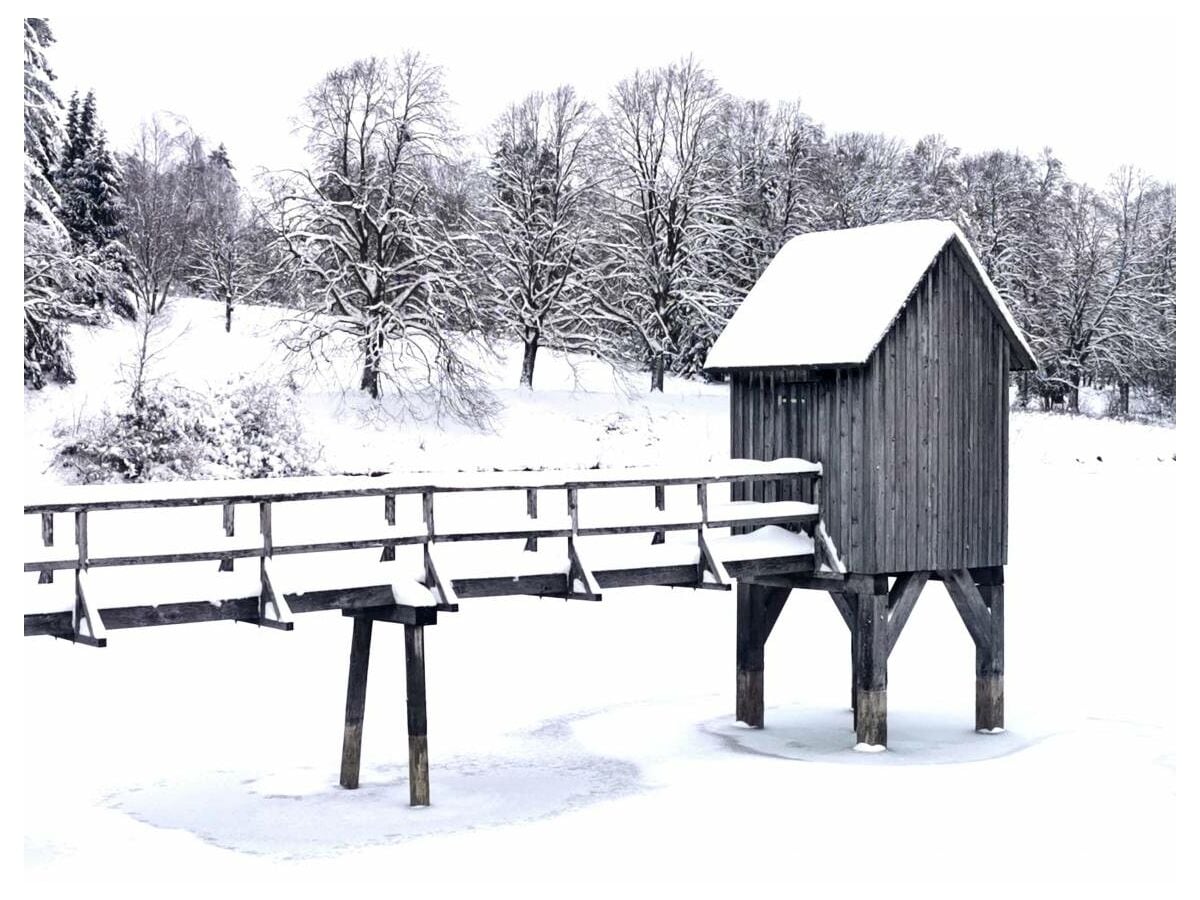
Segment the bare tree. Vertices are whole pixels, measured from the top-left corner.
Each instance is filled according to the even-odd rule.
[[[735,196],[738,237],[731,249],[731,255],[738,260],[738,271],[732,276],[742,295],[749,290],[778,250],[791,238],[819,226],[820,212],[817,203],[818,162],[823,138],[820,128],[801,110],[798,102],[783,103],[774,109],[765,101],[733,100],[727,103],[722,119],[720,140],[729,174],[728,178]]]
[[[256,296],[277,279],[286,267],[286,258],[264,219],[264,213],[246,202],[223,148],[211,154],[203,177],[201,206],[188,265],[188,278],[202,293],[223,303],[225,307],[225,331],[231,332],[234,305]]]
[[[493,143],[484,206],[477,224],[480,274],[496,300],[495,313],[503,328],[524,344],[520,383],[532,388],[537,351],[543,346],[566,351],[597,353],[603,351],[594,319],[597,244],[593,221],[596,189],[595,174],[588,158],[593,151],[595,116],[590,104],[578,98],[571,87],[563,86],[548,94],[535,93],[510,106],[492,128]]]
[[[448,232],[437,195],[437,169],[446,162],[452,140],[440,70],[412,52],[395,61],[364,59],[330,73],[306,98],[303,123],[313,167],[287,173],[275,193],[279,234],[310,293],[302,318],[303,334],[291,347],[316,352],[332,338],[349,338],[361,364],[360,388],[378,400],[388,379],[403,393],[430,396],[439,410],[469,421],[487,416],[491,406],[477,369],[459,346],[463,336],[450,333],[448,322],[469,320],[470,296],[460,242]]]
[[[132,255],[132,286],[139,305],[150,314],[155,314],[163,307],[173,287],[186,271],[196,229],[204,165],[203,142],[181,121],[172,132],[157,115],[142,125],[133,151],[121,158],[125,181],[129,249]]]
[[[823,206],[824,226],[830,228],[853,228],[904,218],[905,202],[905,187],[903,169],[907,151],[902,141],[876,133],[850,132],[836,135],[825,145],[819,167],[819,189]]]
[[[651,390],[662,391],[668,354],[686,352],[689,346],[711,340],[732,311],[736,295],[722,280],[734,265],[730,256],[737,238],[732,194],[724,180],[718,129],[725,98],[715,82],[691,57],[668,67],[638,72],[618,84],[610,99],[606,143],[611,169],[610,229],[607,242],[610,253],[609,288],[597,300],[606,317],[635,333],[651,366]]]

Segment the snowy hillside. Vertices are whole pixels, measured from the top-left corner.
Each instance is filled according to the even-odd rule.
[[[1150,880],[1172,877],[1175,790],[1174,667],[1161,632],[1174,607],[1173,571],[1140,562],[1177,556],[1173,531],[1140,526],[1173,521],[1178,487],[1174,429],[1065,416],[1019,413],[1012,415],[1010,560],[1006,597],[1008,731],[995,736],[973,733],[974,647],[941,585],[927,588],[889,663],[889,751],[871,755],[852,752],[848,633],[827,596],[794,591],[767,646],[765,730],[734,725],[734,603],[730,594],[650,588],[611,591],[598,605],[522,597],[473,600],[426,632],[432,807],[408,808],[402,631],[377,627],[365,724],[362,788],[354,793],[337,787],[350,622],[335,614],[304,616],[291,634],[226,623],[117,631],[101,651],[39,637],[24,641],[24,864],[32,880],[277,879],[282,882],[404,877],[405,881],[641,880],[774,881],[889,877],[906,881],[999,879]],[[641,373],[624,378],[595,363],[540,356],[533,392],[517,388],[520,352],[488,364],[503,409],[491,433],[396,418],[342,387],[346,372],[291,372],[272,347],[279,334],[275,309],[239,308],[229,336],[217,303],[179,300],[158,373],[202,391],[240,373],[275,383],[293,382],[324,472],[696,463],[728,456],[727,389],[669,378],[663,394],[647,395]],[[60,480],[52,454],[79,419],[122,401],[121,367],[133,335],[119,328],[72,331],[79,384],[25,394],[26,492]],[[1136,591],[1110,574],[1114,559],[1140,571]],[[865,854],[863,828],[879,837]]]

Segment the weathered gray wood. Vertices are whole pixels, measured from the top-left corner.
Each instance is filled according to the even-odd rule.
[[[390,527],[395,526],[396,522],[396,494],[384,494],[384,517],[386,525]],[[380,557],[381,561],[393,561],[395,558],[395,545],[388,544],[383,547]]]
[[[838,590],[829,590],[828,592],[836,608],[849,630],[853,632],[855,625],[856,612],[855,612],[851,602],[853,595],[848,599],[847,595],[840,589]]]
[[[665,488],[662,484],[654,486],[655,509],[660,511],[665,510]],[[665,533],[662,529],[653,533],[652,544],[662,544],[665,540]]]
[[[891,654],[919,596],[929,578],[929,571],[900,574],[889,595],[889,613],[887,654]]]
[[[88,585],[88,569],[80,568],[75,571],[75,602],[72,617],[72,638],[75,642],[101,648],[107,645],[107,634],[105,624],[91,597]]]
[[[567,596],[594,601],[602,601],[602,591],[594,575],[581,559],[577,546],[573,540],[568,540],[569,569],[568,573]],[[580,584],[581,590],[576,588],[576,583]]]
[[[960,570],[944,570],[939,573],[953,602],[973,640],[978,645],[987,645],[990,639],[989,613],[977,587],[967,571]]]
[[[369,617],[355,616],[353,623],[346,701],[344,732],[340,778],[341,787],[355,790],[359,785],[363,727],[373,622]]]
[[[405,625],[405,647],[407,702],[407,725],[409,744],[409,764],[410,806],[426,806],[430,804],[430,795],[424,650],[424,626],[414,625]]]
[[[231,503],[226,503],[222,505],[222,521],[224,533],[226,537],[233,537],[235,534],[235,505]],[[218,570],[226,572],[233,571],[234,565],[234,557],[230,555],[226,555],[221,558],[219,565]]]
[[[41,534],[43,546],[49,547],[53,546],[54,540],[53,513],[41,513]],[[40,570],[39,577],[39,584],[53,583],[53,570]]]
[[[534,488],[526,490],[526,507],[527,515],[532,519],[536,519],[538,514],[538,491]],[[538,538],[534,536],[526,538],[525,551],[536,551],[538,544]]]
[[[854,644],[854,676],[856,680],[855,709],[855,729],[858,743],[876,746],[887,746],[887,646],[888,636],[886,579],[855,577],[850,583],[856,599],[857,611]]]
[[[764,678],[765,644],[771,629],[788,595],[788,590],[751,584],[739,583],[737,590],[736,658],[737,670],[735,719],[753,727],[763,727],[764,699],[763,686]]]
[[[988,624],[988,640],[986,645],[977,645],[976,656],[976,729],[982,731],[995,731],[1004,727],[1004,584],[978,585],[979,594],[989,611]]]

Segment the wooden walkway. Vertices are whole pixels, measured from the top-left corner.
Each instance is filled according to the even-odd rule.
[[[111,630],[230,619],[290,631],[298,614],[336,609],[353,618],[341,784],[357,787],[372,624],[378,620],[405,625],[411,800],[415,806],[429,803],[423,630],[465,598],[531,595],[599,601],[607,589],[644,585],[729,590],[734,580],[796,578],[838,561],[819,524],[820,465],[797,459],[733,460],[684,471],[651,469],[470,473],[169,483],[61,488],[44,492],[23,506],[40,530],[24,557],[24,571],[38,574],[25,593],[24,634],[47,635],[103,648]],[[712,485],[810,482],[813,501],[731,501],[709,497]],[[491,496],[516,493],[521,515],[441,516],[449,495],[464,495],[470,510]],[[364,521],[361,502],[352,516],[323,513],[322,501],[377,498],[377,512]],[[181,526],[180,510],[213,507],[211,533],[197,528],[196,512]],[[695,489],[695,503],[666,505],[667,489]],[[604,491],[642,492],[641,499],[594,502]],[[602,546],[605,537],[633,536],[621,546]],[[73,526],[71,539],[56,537],[56,524]],[[472,542],[469,554],[451,552],[463,542]],[[195,563],[216,563],[198,574]],[[247,513],[258,526],[247,530]]]

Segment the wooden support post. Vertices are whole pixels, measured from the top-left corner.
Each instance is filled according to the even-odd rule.
[[[985,647],[977,644],[976,661],[976,731],[992,732],[1004,730],[1004,584],[978,585],[979,592],[990,611],[988,627],[989,644]]]
[[[387,526],[393,526],[396,524],[396,496],[393,494],[384,494],[384,515]],[[394,545],[386,545],[382,550],[380,561],[394,561],[395,557],[395,549]]]
[[[888,584],[885,576],[857,576],[850,580],[850,592],[856,597],[856,614],[854,640],[855,714],[855,727],[858,744],[874,746],[887,746]]]
[[[665,485],[655,485],[654,489],[655,501],[655,508],[660,511],[665,510]],[[665,531],[660,530],[653,533],[652,544],[660,544],[665,542]]]
[[[976,729],[982,731],[995,731],[1003,729],[1004,613],[1003,570],[998,567],[970,571],[963,569],[938,572],[976,646]]]
[[[426,539],[423,545],[423,553],[425,576],[425,587],[432,589],[435,585],[434,569],[431,556],[431,547],[434,537],[435,529],[434,518],[433,495],[432,491],[423,491],[422,496],[422,509],[423,519],[426,529]]]
[[[428,806],[430,802],[430,790],[428,764],[427,724],[423,626],[405,624],[406,683],[407,687],[407,721],[409,741],[410,806]]]
[[[235,535],[235,507],[233,503],[224,503],[222,506],[222,517],[224,533],[227,537],[231,537]],[[219,567],[219,571],[226,572],[233,571],[234,562],[233,557],[225,557],[220,560]]]
[[[735,719],[752,727],[764,727],[764,689],[765,643],[790,592],[788,588],[777,588],[739,582],[737,588],[737,618],[736,657],[737,673]]]
[[[54,534],[52,513],[41,513],[41,533],[44,547],[49,547],[53,546]],[[38,584],[45,584],[53,582],[54,574],[52,570],[44,570],[39,573]]]
[[[538,494],[537,489],[531,488],[526,490],[526,503],[528,516],[532,519],[536,519],[538,514]],[[535,537],[526,538],[525,551],[536,551],[538,546],[538,539]]]
[[[356,789],[359,785],[363,725],[373,620],[365,616],[355,616],[354,620],[349,665],[340,783],[343,788]]]

